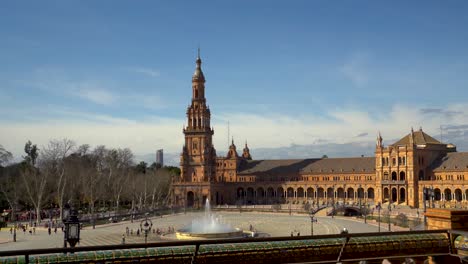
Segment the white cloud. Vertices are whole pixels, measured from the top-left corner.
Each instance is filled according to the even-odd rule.
[[[369,82],[370,78],[369,69],[368,71],[369,55],[366,53],[359,52],[354,54],[338,69],[345,77],[349,79],[357,86],[364,86]]]
[[[72,92],[74,93],[73,94],[82,98],[90,101],[97,104],[106,105],[110,105],[114,103],[118,100],[119,96],[118,96],[114,94],[109,91],[99,88],[95,88],[87,87],[85,88],[81,87]]]
[[[152,77],[159,77],[161,72],[155,69],[148,68],[142,67],[133,67],[128,69],[130,70],[130,71],[143,74]]]
[[[438,116],[424,114],[420,109],[426,108],[413,105],[395,105],[386,112],[369,114],[365,109],[339,109],[329,113],[333,118],[311,115],[300,115],[294,116],[266,113],[213,113],[212,124],[215,130],[214,142],[218,155],[225,155],[228,146],[227,121],[230,121],[230,135],[234,137],[237,146],[241,149],[245,140],[249,142],[250,148],[281,147],[288,146],[292,144],[311,145],[318,142],[337,143],[366,143],[374,141],[378,131],[381,131],[385,144],[389,144],[409,133],[412,126],[416,131],[421,125],[428,134],[438,138],[440,125],[460,126],[468,124],[468,114],[463,114],[447,116],[442,114]],[[133,120],[110,116],[62,109],[59,117],[29,120],[25,122],[3,120],[0,129],[0,143],[17,157],[22,155],[22,149],[25,142],[29,139],[40,146],[45,145],[51,139],[70,138],[81,144],[87,143],[95,146],[102,144],[111,147],[129,147],[137,154],[153,153],[155,149],[162,148],[167,152],[178,153],[182,148],[184,140],[181,127],[186,123],[183,108],[179,118],[150,117],[143,120]],[[468,104],[456,104],[443,108],[449,111],[463,112],[468,108]],[[361,133],[362,137],[355,137]],[[365,137],[363,132],[368,133]]]

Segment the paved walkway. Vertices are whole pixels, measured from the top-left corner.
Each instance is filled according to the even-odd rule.
[[[293,215],[279,213],[231,212],[216,212],[219,221],[227,223],[245,230],[249,229],[250,225],[259,232],[266,233],[272,236],[290,236],[292,232],[294,235],[311,235],[311,224],[309,216],[301,214]],[[122,243],[122,235],[125,234],[126,227],[133,231],[133,235],[125,236],[126,243],[144,243],[144,235],[137,236],[136,231],[140,225],[139,220],[132,223],[129,220],[124,222],[96,226],[96,230],[89,227],[82,229],[80,246],[106,245]],[[17,233],[17,242],[12,242],[12,236],[8,229],[4,228],[0,231],[0,251],[20,249],[47,248],[54,248],[63,247],[63,234],[60,228],[56,233],[48,234],[46,228],[36,228],[36,234],[32,235],[21,231]],[[351,233],[364,232],[378,232],[377,226],[372,224],[365,224],[360,220],[350,218],[338,217],[317,217],[318,222],[313,225],[315,235],[322,234],[338,234],[345,226]],[[169,226],[177,229],[181,228],[191,222],[193,218],[201,217],[204,213],[187,213],[186,215],[182,214],[165,216],[161,218],[151,218],[154,229],[159,228],[166,231]],[[151,242],[161,241],[161,238],[151,232],[148,236],[148,241]],[[382,225],[382,231],[386,231],[386,225]]]

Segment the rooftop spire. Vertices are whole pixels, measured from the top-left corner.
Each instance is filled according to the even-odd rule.
[[[205,80],[201,67],[202,59],[201,61],[200,54],[200,48],[198,48],[197,53],[196,64],[196,68],[194,73],[192,77],[192,80],[199,80],[204,82]]]

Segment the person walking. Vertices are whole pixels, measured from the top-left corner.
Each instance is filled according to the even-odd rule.
[[[48,230],[48,234],[51,235],[51,227],[49,225]]]

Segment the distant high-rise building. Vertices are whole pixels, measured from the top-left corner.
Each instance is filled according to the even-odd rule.
[[[159,149],[158,151],[157,149],[156,156],[156,164],[158,167],[162,167],[164,166],[163,153],[163,149]]]

